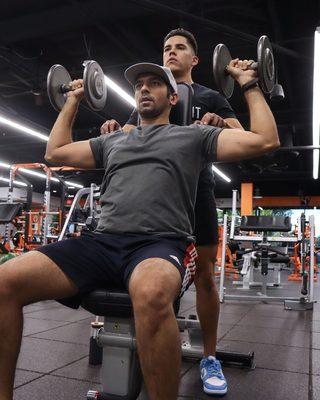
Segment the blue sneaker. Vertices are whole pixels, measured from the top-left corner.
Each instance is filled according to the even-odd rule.
[[[206,394],[217,395],[223,395],[227,393],[227,383],[222,371],[221,364],[216,358],[212,356],[208,356],[208,357],[201,360],[200,366],[201,378],[203,382],[203,389]]]

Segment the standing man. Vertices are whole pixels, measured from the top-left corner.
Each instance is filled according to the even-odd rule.
[[[256,72],[247,70],[247,62],[233,60],[229,65],[229,72],[243,89],[250,113],[251,129],[244,134],[240,129],[222,129],[214,127],[194,125],[183,127],[169,124],[170,109],[177,101],[177,86],[170,69],[147,63],[134,65],[126,71],[126,78],[134,87],[136,104],[142,119],[142,124],[129,134],[119,131],[113,134],[84,141],[72,142],[72,128],[80,102],[84,95],[83,82],[79,80],[71,83],[72,90],[51,131],[45,155],[46,161],[87,169],[104,167],[105,171],[101,196],[101,215],[96,232],[84,232],[81,236],[50,244],[10,260],[0,267],[0,400],[13,400],[14,373],[21,343],[23,324],[23,307],[42,300],[63,299],[80,304],[82,295],[102,286],[126,284],[133,304],[138,351],[142,370],[150,400],[177,400],[181,359],[181,345],[178,326],[173,309],[173,302],[187,287],[194,272],[193,257],[195,253],[191,240],[197,182],[203,163],[216,161],[234,161],[255,157],[279,147],[277,128],[272,114],[260,90],[255,83]]]
[[[197,268],[195,278],[197,311],[202,329],[204,348],[204,357],[200,365],[200,369],[204,393],[221,395],[227,393],[227,383],[221,369],[220,361],[215,359],[219,313],[219,295],[212,274],[213,267],[215,262],[218,248],[218,224],[214,190],[215,183],[211,165],[209,163],[201,172],[199,179],[195,209],[195,232],[198,255]],[[183,29],[176,29],[169,32],[164,39],[163,50],[163,65],[171,69],[177,83],[184,82],[192,85],[194,92],[192,104],[192,118],[194,122],[225,128],[232,128],[243,129],[228,101],[217,92],[213,90],[194,82],[192,78],[192,71],[199,61],[197,54],[198,48],[196,40],[192,33]],[[114,119],[103,124],[101,128],[102,135],[121,128]],[[127,131],[138,125],[138,114],[135,109],[123,129]]]

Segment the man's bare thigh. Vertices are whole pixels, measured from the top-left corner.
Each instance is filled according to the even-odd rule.
[[[36,251],[32,251],[12,259],[0,266],[0,280],[2,288],[5,292],[13,295],[16,300],[18,300],[21,305],[25,305],[39,301],[44,300],[58,299],[75,295],[78,291],[77,287],[52,260],[42,253]]]

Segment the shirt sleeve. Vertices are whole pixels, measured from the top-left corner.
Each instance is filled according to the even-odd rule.
[[[104,168],[103,157],[104,150],[105,146],[106,135],[103,135],[98,137],[90,139],[89,142],[95,161],[96,165],[96,168]]]
[[[133,110],[129,118],[126,123],[126,125],[132,125],[137,126],[138,124],[139,115],[136,109],[133,109]]]
[[[218,115],[222,118],[224,119],[229,118],[237,118],[234,111],[229,103],[223,96],[218,93],[214,93],[212,97],[212,110],[209,110],[212,112]]]
[[[224,128],[219,128],[207,125],[196,125],[199,129],[201,134],[202,144],[202,153],[203,157],[206,162],[213,162],[217,161],[217,145],[218,137],[221,132]]]

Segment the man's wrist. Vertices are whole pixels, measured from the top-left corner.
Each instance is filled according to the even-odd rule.
[[[254,77],[242,76],[240,76],[240,78],[239,76],[237,80],[236,78],[236,81],[241,88],[244,84],[245,84],[252,80],[253,78],[254,80]]]
[[[79,100],[72,97],[68,97],[61,111],[66,111],[66,110],[74,112],[77,112],[80,102]]]
[[[249,90],[252,89],[256,88],[258,87],[258,83],[259,79],[258,78],[254,78],[252,79],[241,86],[241,90],[243,94],[244,93]]]
[[[66,104],[75,105],[75,106],[79,106],[81,99],[79,99],[73,96],[69,96],[71,97],[67,97],[66,102]]]

